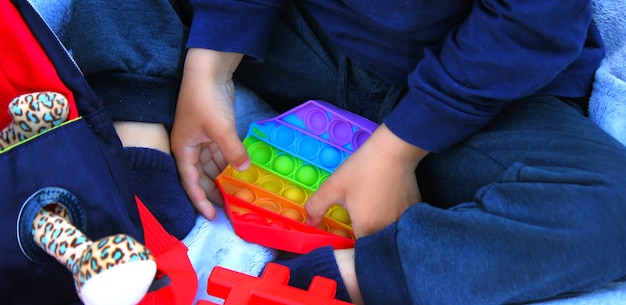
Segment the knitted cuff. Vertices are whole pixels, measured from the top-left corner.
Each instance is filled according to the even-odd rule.
[[[129,162],[130,174],[135,193],[168,232],[179,239],[183,239],[189,232],[195,224],[195,211],[193,205],[187,196],[180,182],[177,170],[172,156],[154,149],[134,147],[125,148],[125,152]]]

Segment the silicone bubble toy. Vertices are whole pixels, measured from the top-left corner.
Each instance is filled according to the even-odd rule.
[[[239,172],[228,166],[216,179],[225,199],[225,206],[237,234],[244,239],[277,249],[298,253],[304,253],[321,246],[331,245],[337,249],[354,247],[354,238],[348,213],[343,207],[337,204],[332,206],[326,214],[322,223],[316,228],[305,225],[304,203],[348,156],[360,147],[378,125],[362,117],[319,100],[311,100],[293,109],[273,118],[252,123],[243,142],[251,158],[251,165],[247,171]]]

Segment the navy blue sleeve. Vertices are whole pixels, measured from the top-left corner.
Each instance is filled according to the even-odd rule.
[[[564,93],[579,97],[587,94],[593,75],[594,65],[582,65],[576,61],[582,59],[586,40],[592,21],[591,3],[587,0],[561,1],[488,0],[475,2],[472,11],[460,25],[448,34],[441,44],[426,50],[425,56],[408,78],[408,92],[385,120],[386,125],[399,137],[414,145],[430,151],[436,152],[464,139],[488,123],[509,101],[537,94],[555,80],[571,83],[569,92]],[[570,68],[575,66],[587,67],[579,71]]]
[[[286,4],[286,0],[258,0],[254,1],[232,0],[219,0],[215,1],[197,0],[190,0],[194,12],[193,15],[187,47],[195,47],[230,52],[241,53],[258,60],[264,57],[272,30],[278,17]]]
[[[164,123],[168,127],[172,121],[182,73],[182,66],[188,29],[169,0],[147,1],[78,0],[72,1],[70,31],[73,57],[96,93],[102,98],[105,108],[114,120]]]

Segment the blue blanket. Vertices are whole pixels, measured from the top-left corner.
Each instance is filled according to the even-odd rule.
[[[594,0],[595,20],[606,43],[607,54],[596,74],[589,109],[591,119],[626,146],[626,0]],[[196,225],[188,236],[183,240],[189,248],[189,257],[197,272],[200,283],[197,299],[211,299],[206,293],[206,281],[213,267],[217,265],[254,275],[258,274],[266,263],[276,257],[277,252],[264,247],[246,242],[237,237],[222,210],[218,210],[217,220],[210,222],[202,217],[198,217]],[[587,294],[539,303],[534,305],[595,305],[626,304],[626,282],[614,282]],[[239,134],[243,138],[250,123],[277,115],[267,105],[252,93],[244,88],[239,87],[236,92],[236,108]],[[70,6],[71,0],[30,0],[57,34],[60,40],[69,48],[71,44],[66,34],[66,25],[69,20]]]

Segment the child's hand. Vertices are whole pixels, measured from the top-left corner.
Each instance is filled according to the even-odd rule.
[[[307,222],[311,225],[317,225],[321,220],[324,214],[332,204],[338,203],[344,206],[349,212],[354,233],[357,238],[377,231],[397,220],[410,205],[418,203],[421,199],[415,175],[415,170],[419,162],[428,152],[411,145],[396,137],[383,123],[372,135],[355,153],[345,160],[308,200],[305,205],[307,213]]]
[[[215,210],[211,202],[221,204],[222,198],[214,180],[228,164],[239,170],[245,170],[249,164],[249,157],[236,131],[234,107],[234,85],[232,79],[232,74],[242,58],[242,54],[219,52],[210,50],[190,48],[187,55],[171,137],[172,152],[175,156],[183,187],[199,212],[209,219],[215,218]]]

